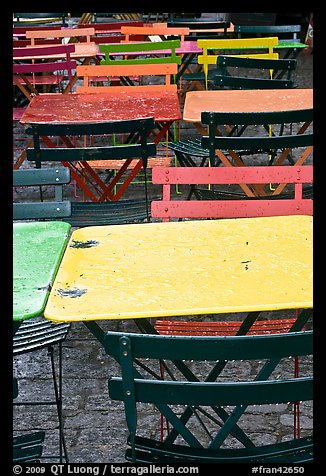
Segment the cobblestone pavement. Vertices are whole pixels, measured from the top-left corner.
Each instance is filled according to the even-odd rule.
[[[99,343],[81,323],[73,324],[63,347],[63,401],[65,434],[70,463],[123,463],[126,446],[127,432],[125,423],[123,405],[110,400],[107,389],[107,377],[116,373],[118,369],[115,363],[105,355]],[[19,379],[20,399],[26,399],[51,397],[52,392],[49,362],[46,351],[36,352],[14,358],[14,373]],[[271,413],[253,408],[244,423],[246,429],[257,443],[270,442],[291,438],[293,431],[293,411],[290,405],[278,405]],[[15,406],[13,419],[14,435],[40,429],[46,429],[45,454],[56,454],[58,437],[56,411],[52,406],[37,407]],[[298,87],[312,87],[312,64],[313,56],[301,54],[299,58],[296,79]],[[302,403],[301,408],[301,421],[302,436],[312,433],[312,403]],[[151,409],[143,412],[141,424],[143,429],[151,426],[151,431],[159,436],[159,414]],[[132,321],[126,323],[106,322],[104,328],[119,331],[137,331]],[[300,367],[302,375],[311,365],[311,361],[304,361]]]

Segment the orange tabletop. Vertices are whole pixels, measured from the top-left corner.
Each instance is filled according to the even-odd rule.
[[[222,90],[192,91],[187,93],[184,106],[183,120],[187,122],[196,123],[201,123],[201,114],[203,111],[226,112],[267,112],[289,110],[309,109],[313,108],[313,89],[270,89],[268,90]]]

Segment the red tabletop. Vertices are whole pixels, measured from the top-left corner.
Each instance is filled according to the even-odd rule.
[[[84,94],[80,94],[74,93],[65,95],[57,93],[42,94],[35,96],[29,104],[21,119],[20,123],[41,123],[54,122],[58,123],[83,122],[96,122],[112,120],[126,120],[144,117],[154,117],[156,122],[172,122],[181,119],[181,114],[177,92],[173,91],[153,91],[133,92],[131,87],[127,87],[128,91],[114,93],[114,86],[112,86],[112,93]]]

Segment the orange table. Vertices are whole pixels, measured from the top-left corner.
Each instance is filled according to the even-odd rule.
[[[207,131],[201,124],[201,114],[203,111],[226,112],[265,112],[308,109],[313,108],[313,89],[298,89],[247,90],[222,90],[192,91],[187,93],[184,106],[183,116],[183,120],[194,124],[202,135],[206,135]]]

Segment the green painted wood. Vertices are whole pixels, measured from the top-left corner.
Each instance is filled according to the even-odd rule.
[[[67,223],[63,222],[30,222],[26,223],[14,223],[13,228],[13,321],[19,321],[40,315],[44,309],[50,289],[67,243],[71,226]]]
[[[125,64],[151,64],[174,63],[181,64],[182,59],[181,56],[176,54],[176,48],[180,48],[180,40],[162,40],[164,41],[152,42],[122,43],[116,44],[100,44],[99,48],[101,52],[105,53],[105,59],[101,59],[101,64],[109,65],[110,64],[118,65]],[[139,53],[138,57],[135,56],[122,59],[116,53],[126,54],[126,52],[135,53]],[[150,52],[148,55],[144,55],[145,51]],[[161,55],[158,57],[154,57],[154,55]]]

